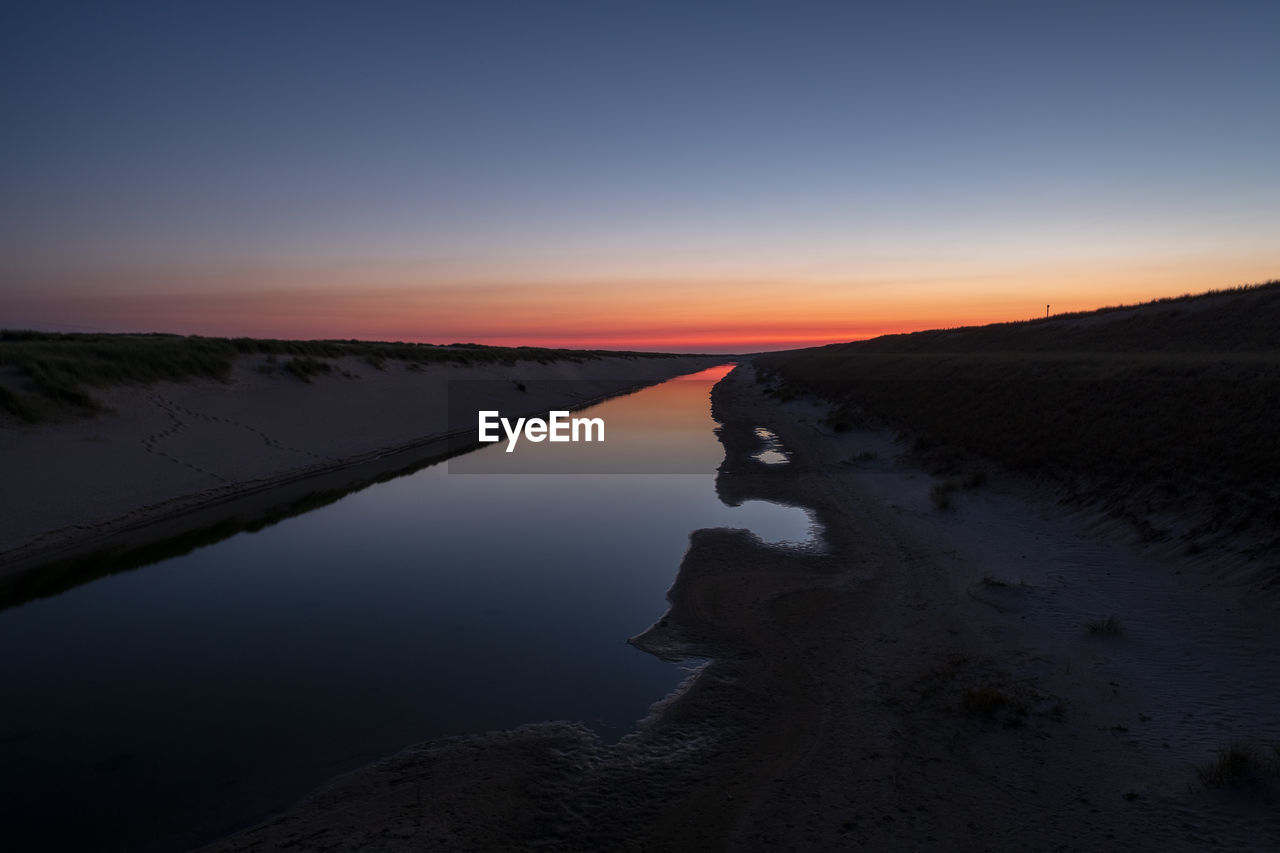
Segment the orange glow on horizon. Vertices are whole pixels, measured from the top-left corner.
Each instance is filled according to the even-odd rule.
[[[1267,280],[1254,269],[1244,268],[1226,280],[1195,269],[1152,269],[1108,277],[1072,270],[1006,272],[1000,275],[828,281],[711,280],[642,282],[620,279],[600,282],[359,285],[358,281],[321,277],[302,284],[296,274],[263,280],[260,287],[231,289],[198,277],[185,280],[181,288],[168,285],[170,278],[134,279],[127,290],[121,283],[81,278],[0,296],[0,326],[75,331],[163,332],[235,337],[392,340],[442,344],[472,342],[486,345],[686,352],[741,353],[827,345],[897,333],[1043,318],[1046,302],[1057,315]]]

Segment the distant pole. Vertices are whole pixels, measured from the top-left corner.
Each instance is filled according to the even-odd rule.
[[[1050,307],[1047,303],[1046,308],[1046,319],[1049,318],[1049,311]]]

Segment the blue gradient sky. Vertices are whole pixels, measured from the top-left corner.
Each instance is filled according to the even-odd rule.
[[[0,324],[291,336],[380,337],[690,348],[759,348],[862,337],[879,331],[997,320],[1217,287],[1280,277],[1280,3],[592,3],[33,3],[4,12],[0,232]]]

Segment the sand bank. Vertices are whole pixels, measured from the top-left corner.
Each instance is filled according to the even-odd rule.
[[[820,425],[826,411],[800,401],[781,405],[765,397],[744,368],[717,386],[713,399],[727,456],[716,485],[726,502],[763,497],[810,507],[824,526],[825,548],[800,551],[767,547],[745,531],[697,530],[670,593],[671,610],[632,643],[665,658],[713,657],[679,693],[659,703],[631,736],[609,748],[579,724],[556,723],[418,746],[335,781],[290,812],[208,848],[216,851],[492,849],[625,850],[1242,850],[1280,847],[1275,782],[1263,773],[1240,789],[1205,789],[1196,773],[1229,740],[1268,747],[1280,731],[1280,640],[1270,608],[1218,583],[1211,557],[1176,555],[1117,538],[1116,529],[1061,509],[1025,484],[997,475],[941,512],[928,497],[933,479],[901,462],[891,436],[870,431],[833,433]],[[760,445],[754,426],[771,428],[792,455],[790,464],[766,466],[751,458]],[[1113,614],[1120,630],[1091,632],[1088,625]]]
[[[462,367],[437,365],[414,369],[402,362],[387,362],[382,370],[356,357],[336,360],[334,371],[304,381],[278,370],[265,372],[262,357],[239,358],[229,383],[209,380],[111,388],[94,393],[109,410],[96,417],[76,422],[21,426],[14,420],[0,425],[0,465],[5,481],[5,512],[0,515],[0,576],[109,547],[116,550],[212,525],[233,514],[252,519],[322,490],[340,490],[458,449],[446,405],[450,384],[464,381],[478,404],[520,415],[572,408],[723,361],[704,357],[648,358],[611,357],[589,360]]]

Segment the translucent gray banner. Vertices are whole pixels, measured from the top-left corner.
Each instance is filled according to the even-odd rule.
[[[453,455],[447,462],[449,474],[705,474],[714,472],[724,456],[710,414],[710,391],[720,375],[693,374],[630,392],[628,380],[460,380],[448,382],[448,424]]]

